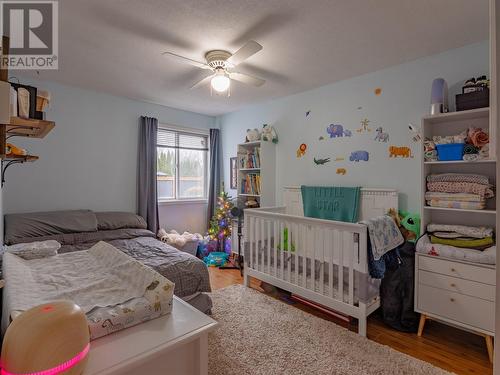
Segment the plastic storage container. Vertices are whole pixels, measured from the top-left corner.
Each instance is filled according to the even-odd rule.
[[[452,144],[444,144],[436,145],[438,157],[438,161],[445,161],[462,160],[464,148],[464,143],[454,143]]]

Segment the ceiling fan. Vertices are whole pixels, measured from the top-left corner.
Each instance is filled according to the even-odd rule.
[[[208,51],[205,55],[206,62],[201,62],[184,57],[171,52],[165,52],[161,55],[172,57],[201,69],[209,70],[214,73],[202,79],[193,85],[191,89],[197,88],[210,83],[212,89],[219,93],[227,92],[229,97],[229,92],[231,80],[235,80],[240,82],[258,87],[262,86],[266,82],[263,79],[232,70],[238,65],[259,51],[263,48],[260,44],[254,41],[249,41],[242,47],[233,54],[223,50],[214,50]]]

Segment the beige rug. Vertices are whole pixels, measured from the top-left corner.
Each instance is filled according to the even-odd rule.
[[[217,330],[209,336],[209,374],[215,375],[230,374],[274,375],[279,374],[327,374],[344,375],[381,374],[442,375],[448,373],[429,364],[362,337],[336,324],[319,318],[241,285],[235,285],[227,288],[215,291],[212,295],[214,305],[213,316],[220,324]]]

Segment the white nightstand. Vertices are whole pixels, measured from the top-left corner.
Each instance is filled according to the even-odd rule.
[[[193,374],[200,375],[208,373],[208,333],[216,327],[217,322],[180,299],[174,296],[172,313],[161,317],[92,341],[89,356],[89,360],[83,375],[112,375],[128,375],[137,374],[160,375],[181,374],[189,375]]]

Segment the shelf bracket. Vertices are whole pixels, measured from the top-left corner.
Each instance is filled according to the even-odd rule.
[[[25,161],[21,159],[19,160],[12,160],[6,161],[2,160],[1,163],[1,187],[3,187],[5,183],[5,173],[8,167],[14,164],[21,164],[25,162]]]

